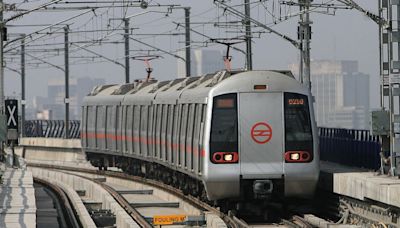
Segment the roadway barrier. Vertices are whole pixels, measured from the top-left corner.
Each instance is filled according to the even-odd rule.
[[[379,154],[381,149],[378,137],[371,135],[369,130],[356,130],[350,129],[328,128],[319,128],[320,150],[320,156],[321,160],[328,161],[350,166],[363,168],[376,170],[380,168],[380,156]]]

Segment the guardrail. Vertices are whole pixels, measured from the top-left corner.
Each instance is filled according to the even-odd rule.
[[[323,160],[337,163],[350,166],[363,168],[376,170],[380,168],[380,155],[379,155],[381,148],[378,137],[371,135],[369,130],[357,130],[333,128],[319,128],[320,150],[320,154],[321,160]]]
[[[65,138],[65,122],[62,120],[26,120],[24,126],[24,137],[36,137],[57,138]],[[80,138],[80,120],[69,120],[69,133],[67,138]]]

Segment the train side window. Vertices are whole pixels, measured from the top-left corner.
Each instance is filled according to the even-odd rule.
[[[117,111],[116,106],[112,106],[111,113],[112,111],[112,129],[111,127],[110,132],[111,148],[109,149],[115,150],[116,146],[116,137],[117,122],[116,124],[117,116]]]
[[[115,151],[118,151],[120,148],[120,144],[122,142],[118,139],[120,139],[121,125],[120,108],[119,106],[115,106],[115,127],[116,125],[115,130],[114,139],[115,147]]]
[[[105,115],[104,135],[104,149],[107,149],[108,147],[108,136],[107,138],[108,133],[108,129],[107,128],[111,125],[109,124],[110,120],[111,116],[110,118],[109,107],[107,106],[105,106],[105,110],[104,117]]]
[[[236,94],[225,94],[213,98],[213,110],[211,124],[210,147],[210,158],[212,162],[213,153],[218,152],[238,152],[238,137],[237,96]]]
[[[140,113],[140,106],[136,105],[134,105],[134,116],[133,121],[134,119],[133,129],[133,133],[134,149],[133,154],[139,154],[139,131]]]
[[[202,105],[200,104],[194,104],[196,105],[194,113],[195,118],[194,122],[193,141],[193,155],[192,166],[192,170],[197,173],[198,171],[198,161],[200,156],[199,149],[200,128],[201,122],[201,117]]]
[[[171,165],[173,162],[173,147],[172,149],[173,140],[172,142],[173,136],[174,118],[174,105],[170,104],[172,105],[168,105],[168,116],[167,135],[167,152],[168,156],[166,157],[167,163],[168,161]]]
[[[187,168],[187,164],[186,163],[187,159],[186,158],[187,154],[186,147],[186,138],[188,119],[188,104],[183,104],[182,125],[181,123],[181,138],[180,142],[181,154],[182,161],[185,168]]]
[[[138,131],[137,138],[137,154],[141,155],[141,130],[140,126],[141,128],[142,118],[142,110],[143,106],[141,105],[138,106],[138,112],[137,110],[138,116],[138,122],[137,129],[138,127],[137,133]]]
[[[199,165],[198,163],[199,174],[202,174],[203,172],[204,152],[205,154],[204,147],[204,141],[205,121],[207,113],[207,105],[203,104],[202,103],[201,116],[200,130],[199,141]]]
[[[183,123],[183,104],[179,104],[178,108],[179,110],[179,115],[178,132],[177,143],[176,143],[178,158],[178,165],[181,166],[182,166],[182,152],[181,141],[183,128],[182,129]]]
[[[195,104],[189,104],[188,107],[188,123],[186,137],[186,147],[185,145],[186,153],[186,159],[185,164],[191,171],[193,168],[192,162],[193,158],[193,140],[194,120],[194,114]]]
[[[88,133],[91,133],[89,132],[94,130],[90,130],[90,128],[94,129],[94,124],[92,124],[93,120],[90,120],[95,118],[95,116],[91,116],[89,112],[89,107],[91,106],[86,106],[85,112],[84,116],[85,114],[85,120],[86,132],[85,130],[86,136],[86,147],[89,147],[89,141],[90,143],[89,139],[90,140],[87,136],[88,136]],[[91,125],[89,128],[89,124]],[[93,138],[92,135],[91,138]],[[92,133],[94,132],[91,132]],[[92,145],[93,147],[93,144]]]
[[[85,119],[85,123],[81,125],[84,127],[83,133],[85,133],[86,134],[81,136],[87,136],[84,138],[86,138],[84,142],[85,142],[85,147],[89,147],[89,142],[91,141],[91,137],[89,138],[88,136],[90,135],[87,133],[92,133],[92,127],[91,122],[93,122],[89,119],[88,119],[90,108],[90,106],[85,106],[85,113],[84,111],[82,119]]]
[[[123,153],[126,153],[128,149],[128,143],[127,138],[128,134],[127,131],[128,127],[127,122],[127,112],[128,106],[126,105],[124,106],[123,107],[123,121],[122,125],[123,131]]]
[[[153,133],[153,140],[152,138],[153,144],[153,157],[157,157],[158,155],[158,149],[159,151],[158,145],[157,128],[159,120],[158,115],[159,117],[158,112],[159,106],[157,103],[154,107],[154,119],[152,131]]]
[[[148,132],[148,136],[147,140],[148,144],[148,157],[152,157],[154,152],[153,140],[153,133],[152,131],[154,123],[154,105],[151,105],[149,108],[149,117]]]
[[[86,137],[87,133],[85,132],[87,132],[86,117],[86,107],[84,107],[86,106],[82,107],[81,112],[81,130],[80,128],[81,134],[81,139],[83,147],[87,147],[87,142]]]
[[[146,142],[147,138],[147,127],[148,117],[147,119],[148,113],[147,115],[148,110],[148,106],[147,105],[143,105],[141,109],[141,119],[140,126],[141,130],[140,137],[140,143],[141,147],[140,149],[140,153],[142,156],[147,154],[147,146]]]
[[[127,107],[129,107],[125,105],[123,106],[122,107],[122,125],[122,143],[123,147],[122,148],[122,152],[125,153],[127,152],[127,127],[128,129],[127,122]]]
[[[97,144],[98,136],[97,138],[98,128],[98,122],[100,122],[99,118],[98,107],[99,106],[91,106],[91,112],[87,113],[92,117],[90,119],[92,128],[91,126],[93,136],[92,145],[95,148],[99,148],[99,145]]]
[[[178,104],[173,106],[175,106],[175,121],[173,144],[172,149],[173,147],[174,159],[177,166],[180,165],[180,161],[179,144],[180,132],[181,114],[181,106],[182,105]]]
[[[157,126],[156,130],[157,138],[157,154],[156,158],[160,159],[162,155],[161,154],[161,135],[162,117],[162,111],[163,113],[162,106],[164,105],[158,104],[157,119]]]
[[[152,131],[152,137],[153,155],[151,156],[155,157],[158,156],[157,136],[157,125],[159,121],[158,120],[158,108],[159,108],[157,104],[155,105],[154,106],[153,122]]]
[[[108,111],[110,115],[109,114],[109,119],[110,123],[107,127],[108,131],[108,135],[107,137],[109,144],[108,142],[107,148],[110,150],[112,150],[114,145],[113,142],[113,134],[115,130],[115,126],[114,124],[115,118],[114,107],[110,105]]]
[[[168,159],[167,146],[167,135],[168,113],[168,106],[169,105],[165,104],[163,106],[162,119],[161,134],[161,143],[160,143],[162,150],[161,150],[162,152],[160,158],[166,160]]]
[[[162,156],[162,148],[161,144],[162,130],[163,114],[163,105],[161,104],[159,104],[158,111],[158,117],[157,134],[157,142],[158,152],[157,157],[159,160]]]
[[[128,106],[127,107],[127,138],[126,136],[127,144],[127,149],[129,154],[132,154],[133,150],[132,134],[133,132],[133,109],[131,105],[130,105]]]
[[[95,106],[94,109],[96,114],[95,127],[95,140],[96,148],[104,149],[105,147],[105,137],[101,137],[105,135],[105,128],[106,114],[104,110],[104,106]]]

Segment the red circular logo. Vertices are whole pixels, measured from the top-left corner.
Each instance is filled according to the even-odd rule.
[[[254,141],[259,144],[264,144],[270,141],[272,137],[272,129],[270,125],[264,122],[259,122],[254,125],[251,130],[251,136]]]

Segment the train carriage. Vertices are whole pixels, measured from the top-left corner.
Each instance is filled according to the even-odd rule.
[[[263,198],[273,195],[279,195],[285,197],[310,197],[314,192],[319,172],[319,161],[317,133],[309,90],[294,79],[290,72],[264,71],[230,72],[223,71],[212,74],[160,82],[152,81],[135,83],[124,85],[109,85],[96,88],[84,100],[82,122],[82,146],[93,164],[100,167],[116,166],[134,174],[162,180],[195,195],[204,195],[209,200]]]

